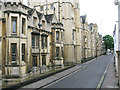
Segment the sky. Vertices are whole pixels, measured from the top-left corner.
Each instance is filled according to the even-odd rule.
[[[109,35],[113,36],[113,32],[115,24],[118,19],[118,6],[114,5],[114,0],[79,0],[80,2],[80,15],[85,15],[85,14],[87,15],[87,19],[88,23],[96,23],[98,25],[98,29],[99,33],[103,35],[103,36],[108,35]],[[25,4],[27,0],[24,0],[24,2]]]
[[[109,35],[113,36],[113,32],[115,24],[118,19],[118,6],[114,5],[114,0],[80,0],[80,15],[85,15],[86,13],[87,17],[88,23],[97,23],[98,27],[98,29],[99,33],[103,35],[104,36],[109,34]]]

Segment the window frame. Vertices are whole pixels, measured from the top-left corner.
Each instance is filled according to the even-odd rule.
[[[56,47],[56,57],[59,57],[59,47]]]
[[[56,40],[58,43],[59,39],[59,31],[56,31]],[[58,34],[58,38],[57,36]]]
[[[44,36],[41,36],[41,48],[44,49]]]
[[[74,31],[72,31],[72,40],[75,40],[74,35],[75,37],[74,32]]]
[[[11,43],[11,61],[17,61],[17,43]],[[14,49],[14,50],[13,51],[13,49]],[[13,59],[14,58],[16,59]]]
[[[41,6],[41,11],[44,11],[44,6]]]
[[[26,26],[26,22],[25,18],[22,18],[22,32],[21,33],[25,35],[25,34],[26,28],[25,30]]]
[[[51,8],[52,11],[54,9],[54,5],[52,3],[50,8]]]
[[[17,34],[17,21],[17,17],[13,17],[12,15],[11,20],[11,27],[12,31],[11,29],[12,34]],[[13,30],[14,24],[13,26],[13,21],[15,21],[16,22],[15,25],[15,31]]]
[[[35,35],[32,35],[32,48],[35,48]],[[33,40],[33,38],[34,38],[34,39]],[[33,44],[33,42],[34,42],[34,43]]]
[[[45,38],[45,48],[47,48],[47,47],[48,43],[47,45],[48,40],[47,36],[43,37]]]
[[[35,40],[36,38],[35,42],[36,40],[36,48],[39,48],[39,36],[38,35],[34,36],[36,37]]]
[[[37,67],[37,58],[38,60],[37,56],[32,56],[33,65],[31,66],[36,67]]]
[[[22,61],[26,62],[25,61],[25,43],[22,43]],[[23,46],[24,46],[24,47],[23,48]]]

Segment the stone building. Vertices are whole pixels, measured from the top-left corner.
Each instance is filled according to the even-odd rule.
[[[22,4],[21,2],[4,2],[2,6],[2,10],[4,10],[0,12],[0,24],[2,28],[1,29],[2,32],[0,34],[2,43],[0,43],[2,47],[2,53],[0,53],[0,54],[2,57],[2,75],[10,77],[11,76],[17,77],[21,77],[31,72],[34,73],[44,72],[44,69],[48,70],[48,67],[50,67],[50,65],[63,66],[63,48],[64,50],[63,41],[63,33],[64,31],[63,24],[59,22],[58,21],[55,14],[49,14],[45,15],[34,8],[31,8]]]
[[[54,1],[48,0],[47,1],[41,0],[32,0],[29,2],[31,7],[35,7],[39,10],[43,12],[45,14],[55,14],[59,22],[63,23],[65,31],[64,32],[64,63],[69,64],[74,63],[81,62],[81,43],[80,38],[81,34],[80,25],[79,19],[80,21],[80,15],[79,0],[70,1],[68,0],[52,0]],[[39,3],[36,3],[37,2]]]
[[[89,28],[87,20],[87,16],[85,14],[84,16],[80,16],[81,28],[81,36],[82,50],[82,59],[87,59],[88,57],[88,46],[89,32]]]
[[[95,57],[99,55],[97,55],[98,51],[98,40],[99,42],[98,37],[98,28],[97,24],[90,23],[90,25],[92,32],[92,57]]]
[[[80,15],[79,0],[72,0],[74,1],[68,0],[48,0],[47,2],[43,0],[31,0],[28,2],[28,6],[24,5],[22,0],[20,2],[19,0],[8,2],[11,0],[7,0],[0,4],[0,37],[0,59],[2,62],[2,75],[6,77],[6,76],[11,77],[21,77],[25,76],[29,73],[37,74],[38,73],[43,73],[49,71],[49,68],[53,66],[56,69],[65,67],[63,66],[65,65],[69,65],[77,63],[81,63],[81,59],[88,59],[92,57],[92,58],[98,55],[100,55],[100,50],[101,40],[99,43],[98,41],[103,39],[98,39],[101,38],[98,34],[98,29],[97,24],[88,24],[86,15],[80,17]],[[98,42],[99,44],[99,50],[98,47]]]
[[[82,57],[83,61],[85,59],[91,59],[97,56],[100,56],[102,53],[102,37],[98,32],[98,28],[97,24],[93,24],[93,23],[88,24],[87,20],[87,16],[85,15],[81,16],[80,15],[81,29],[82,29],[81,32],[81,41],[82,53]]]

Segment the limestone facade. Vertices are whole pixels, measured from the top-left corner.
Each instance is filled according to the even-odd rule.
[[[30,4],[27,6],[22,4],[22,0],[21,2],[7,2],[3,2],[2,9],[0,12],[0,26],[1,24],[0,31],[0,57],[1,55],[0,60],[2,60],[2,75],[5,76],[15,76],[20,77],[25,75],[28,73],[44,73],[44,69],[47,70],[51,67],[64,67],[64,65],[69,65],[77,63],[81,63],[81,59],[86,59],[101,55],[101,52],[102,38],[98,33],[98,28],[97,24],[88,24],[86,15],[80,17],[80,15],[79,0],[72,0],[74,1],[66,0],[65,1],[59,0],[48,0],[48,3],[43,0],[31,0],[31,1],[27,3]]]
[[[64,27],[65,30],[63,34],[64,34],[64,62],[66,62],[66,64],[77,63],[77,62],[81,62],[81,42],[80,38],[81,34],[80,24],[79,19],[80,21],[80,15],[79,0],[70,1],[68,0],[56,0],[50,1],[52,0],[47,0],[47,2],[42,0],[37,0],[35,1],[31,1],[30,4],[31,7],[35,7],[39,10],[40,10],[45,14],[55,14],[59,22],[63,23]],[[36,2],[38,2],[37,6],[36,3]]]
[[[55,14],[45,15],[42,13],[41,13],[34,8],[31,8],[26,6],[21,3],[19,3],[13,2],[15,3],[8,2],[4,2],[2,6],[3,9],[2,10],[0,16],[1,17],[0,24],[2,28],[1,29],[2,32],[0,33],[1,39],[1,45],[0,45],[2,49],[2,53],[0,53],[2,60],[2,75],[5,76],[11,76],[20,77],[26,75],[26,73],[31,73],[29,72],[36,73],[43,72],[43,69],[46,68],[46,69],[52,65],[56,65],[63,66],[63,48],[64,50],[63,43],[63,33],[64,31],[63,24],[59,22],[58,21]]]

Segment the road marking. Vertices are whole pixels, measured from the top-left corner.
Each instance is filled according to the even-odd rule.
[[[49,83],[46,85],[36,89],[39,89],[46,88],[62,80],[68,77],[81,70],[87,67],[87,65],[86,65],[82,67],[66,75],[62,77],[61,77],[54,81],[50,83]]]
[[[101,87],[104,80],[106,74],[108,70],[111,60],[110,60],[105,70],[99,83],[97,86],[96,90],[99,90]]]

